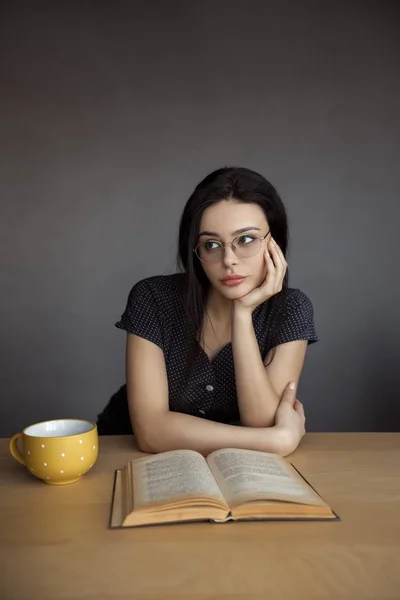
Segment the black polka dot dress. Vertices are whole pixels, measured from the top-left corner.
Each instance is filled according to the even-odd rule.
[[[211,361],[200,346],[192,371],[188,378],[187,363],[189,344],[185,330],[183,294],[184,274],[178,274],[156,276],[144,279],[135,284],[130,292],[125,310],[115,327],[137,335],[150,341],[162,349],[165,358],[169,390],[169,404],[170,410],[226,423],[239,422],[239,416],[235,382],[234,362],[231,343],[227,344]],[[296,340],[307,340],[311,343],[318,341],[313,320],[313,306],[308,297],[298,289],[289,288],[286,303],[283,322],[275,345]],[[268,300],[257,307],[253,312],[253,325],[263,360],[268,352],[267,336],[270,308]]]

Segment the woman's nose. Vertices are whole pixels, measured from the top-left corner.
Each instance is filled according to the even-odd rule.
[[[223,262],[225,265],[229,265],[234,264],[237,262],[237,257],[231,245],[232,244],[226,244],[223,250]]]

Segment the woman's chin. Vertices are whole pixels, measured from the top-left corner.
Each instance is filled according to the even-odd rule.
[[[250,285],[244,283],[234,286],[226,286],[222,285],[218,287],[221,294],[226,298],[230,300],[235,300],[241,298],[250,292],[252,289]]]

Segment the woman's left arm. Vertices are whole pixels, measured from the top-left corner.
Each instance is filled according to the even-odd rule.
[[[283,392],[289,381],[298,381],[302,370],[308,344],[307,340],[300,340],[283,343],[276,347],[273,361],[268,365],[271,353],[268,353],[264,363],[261,356],[252,321],[251,313],[243,311],[235,311],[232,321],[232,346],[235,370],[236,387],[241,423],[246,426],[257,427],[268,427],[274,425],[275,414]]]
[[[243,425],[255,427],[268,427],[274,425],[275,415],[282,393],[289,381],[298,381],[303,365],[308,344],[307,340],[297,340],[281,344],[276,347],[273,361],[268,365],[271,353],[267,354],[264,365],[259,349],[252,321],[252,311],[260,304],[281,291],[283,282],[287,268],[287,262],[280,248],[271,237],[264,253],[266,272],[266,276],[261,286],[235,301],[232,313],[232,346],[234,362],[237,394],[240,417]]]

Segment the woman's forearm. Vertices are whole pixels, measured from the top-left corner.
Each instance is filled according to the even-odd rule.
[[[273,427],[276,412],[280,399],[270,382],[262,360],[252,321],[252,315],[250,311],[240,310],[235,310],[232,317],[232,347],[234,362],[237,398],[241,420],[243,424],[252,427]]]
[[[286,455],[287,442],[283,433],[275,427],[267,428],[243,427],[215,422],[182,413],[168,412],[157,418],[148,431],[137,435],[137,441],[139,449],[145,452],[155,453],[183,448],[195,450],[205,455],[222,448],[241,448],[276,453],[282,455]]]

